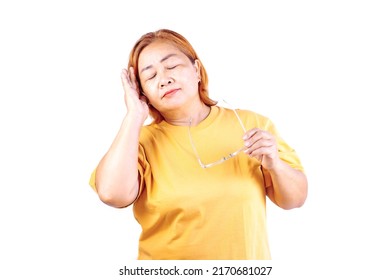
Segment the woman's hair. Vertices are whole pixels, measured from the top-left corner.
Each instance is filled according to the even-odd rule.
[[[177,48],[189,58],[192,63],[195,63],[195,60],[198,60],[200,64],[200,80],[198,88],[199,95],[202,102],[209,106],[213,106],[217,103],[208,97],[208,77],[206,71],[192,46],[183,36],[176,32],[166,29],[161,29],[154,32],[150,32],[143,35],[135,44],[130,54],[128,65],[128,69],[130,72],[130,67],[133,67],[138,87],[138,89],[142,91],[138,69],[139,56],[143,49],[152,43],[158,40],[167,42],[171,44]],[[163,118],[159,111],[149,104],[149,114],[153,119],[153,123],[160,123],[163,119]]]

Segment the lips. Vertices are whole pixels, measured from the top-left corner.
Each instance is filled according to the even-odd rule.
[[[172,95],[178,91],[180,89],[173,89],[171,90],[170,90],[164,93],[162,97],[163,98],[168,97]]]

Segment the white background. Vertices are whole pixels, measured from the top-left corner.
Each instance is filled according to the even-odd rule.
[[[129,52],[137,39],[144,33],[162,28],[170,28],[182,34],[192,43],[209,74],[211,98],[223,97],[239,107],[252,109],[272,119],[287,142],[298,151],[307,173],[310,187],[307,201],[303,208],[287,211],[268,204],[268,219],[271,247],[275,267],[295,280],[304,274],[320,279],[360,276],[381,279],[390,274],[386,267],[389,249],[388,213],[390,138],[388,131],[390,80],[390,10],[383,1],[241,1],[105,1],[3,1],[0,5],[0,121],[1,125],[0,152],[0,256],[0,279],[117,279],[117,269],[133,262],[137,255],[138,224],[134,220],[131,208],[119,210],[105,206],[88,186],[90,173],[111,144],[125,112],[120,77],[121,69],[127,66]]]

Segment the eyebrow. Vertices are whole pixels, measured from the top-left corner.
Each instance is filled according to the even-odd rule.
[[[160,60],[160,64],[161,63],[165,61],[171,57],[176,56],[176,54],[172,53],[173,54],[169,54],[164,57]],[[153,65],[149,65],[145,67],[139,72],[143,73],[142,72],[147,70],[153,67],[151,66]]]

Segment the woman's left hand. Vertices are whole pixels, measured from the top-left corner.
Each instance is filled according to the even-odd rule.
[[[245,133],[243,137],[244,143],[246,147],[245,153],[252,157],[253,157],[260,161],[261,165],[265,168],[269,170],[273,169],[280,160],[278,153],[278,150],[276,140],[274,136],[268,132],[257,128],[253,128]]]

